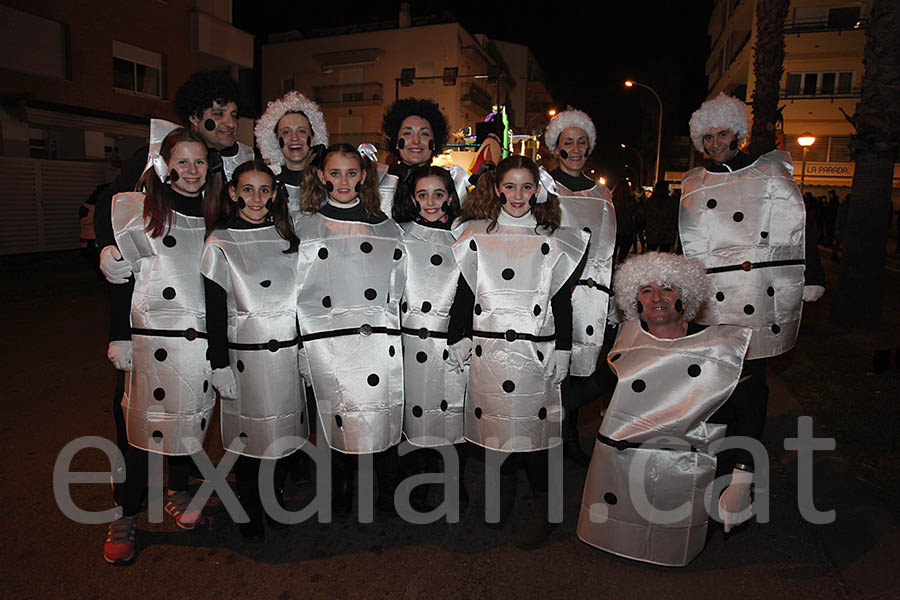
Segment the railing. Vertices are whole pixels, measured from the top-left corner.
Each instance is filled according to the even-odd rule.
[[[832,21],[827,18],[799,20],[785,22],[784,30],[784,34],[796,34],[820,32],[849,31],[859,29],[861,30],[867,28],[867,19],[861,19],[853,23],[840,23]]]
[[[312,87],[315,100],[319,105],[352,104],[356,105],[367,104],[382,104],[384,96],[382,83],[376,82],[365,82],[367,83],[345,84]]]
[[[492,95],[477,84],[470,82],[466,82],[461,88],[460,101],[490,111],[493,105],[493,100]]]
[[[859,86],[851,89],[837,90],[826,93],[819,91],[813,94],[804,93],[801,91],[790,91],[783,89],[780,90],[779,97],[783,99],[803,99],[812,100],[823,99],[850,98],[860,97],[861,94]]]

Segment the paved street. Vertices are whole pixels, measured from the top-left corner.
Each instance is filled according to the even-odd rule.
[[[838,454],[816,453],[814,503],[819,510],[837,509],[836,523],[816,526],[801,519],[796,498],[796,453],[784,451],[784,438],[795,435],[800,407],[781,380],[773,378],[766,439],[771,459],[771,518],[727,538],[717,529],[703,553],[684,569],[656,567],[615,557],[587,546],[574,536],[585,471],[565,463],[565,520],[546,546],[528,553],[513,546],[514,531],[530,514],[529,493],[522,473],[514,521],[496,532],[483,525],[483,463],[473,460],[466,477],[474,502],[459,524],[414,525],[377,515],[373,524],[360,524],[353,518],[328,524],[306,522],[270,535],[265,544],[247,545],[215,497],[208,508],[209,526],[194,532],[182,532],[169,517],[157,524],[147,523],[146,513],[138,519],[138,558],[130,568],[110,568],[101,558],[106,525],[83,525],[68,520],[56,506],[51,477],[59,449],[80,436],[113,434],[111,407],[115,373],[105,357],[108,305],[104,288],[77,255],[65,254],[30,262],[4,262],[0,302],[6,328],[2,353],[3,380],[7,381],[0,407],[0,485],[4,542],[0,549],[0,598],[331,598],[483,598],[580,597],[697,598],[900,598],[900,583],[891,575],[900,556],[900,531],[894,518],[880,504],[872,487],[854,477]],[[110,489],[104,484],[73,484],[71,497],[85,511],[110,508]],[[109,467],[99,450],[77,454],[72,469],[98,472]],[[313,492],[312,487],[288,485],[289,508],[303,507]],[[581,420],[584,447],[589,445],[600,416],[595,411]],[[213,429],[207,446],[215,457],[221,454],[217,429]]]

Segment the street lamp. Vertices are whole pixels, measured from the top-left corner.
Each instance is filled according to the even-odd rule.
[[[638,156],[640,163],[640,167],[641,171],[639,179],[639,185],[643,180],[643,176],[644,170],[643,159],[641,153],[634,148],[627,145],[623,143],[620,143],[620,147],[624,149],[629,149],[633,151]],[[655,182],[651,182],[651,184],[655,185]]]
[[[553,108],[552,108],[548,110],[547,114],[552,118],[556,116],[557,112],[557,110]]]
[[[647,85],[631,80],[627,80],[624,85],[629,88],[635,86],[646,88],[656,97],[659,107],[659,115],[657,143],[656,166],[653,183],[658,180],[659,176],[661,142],[662,127],[663,109],[661,98],[654,89]]]
[[[797,142],[803,147],[803,155],[801,177],[801,182],[800,191],[802,197],[804,190],[807,154],[810,146],[814,144],[816,139],[810,132],[804,132],[798,137]]]

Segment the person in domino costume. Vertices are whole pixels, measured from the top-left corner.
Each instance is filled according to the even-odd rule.
[[[595,371],[603,343],[611,294],[610,288],[616,229],[615,211],[607,187],[584,175],[583,169],[594,147],[596,140],[596,128],[589,116],[581,111],[570,108],[554,116],[544,133],[545,143],[557,160],[559,166],[549,173],[556,182],[561,210],[563,227],[587,229],[592,234],[585,260],[572,293],[573,315],[573,344],[570,378],[590,376]],[[565,410],[563,425],[564,454],[585,468],[590,460],[578,443],[577,421],[579,408],[593,398],[576,396],[570,392],[573,386],[568,381],[563,384],[563,403]]]
[[[191,454],[201,451],[215,401],[207,357],[205,310],[200,261],[205,230],[204,212],[211,213],[210,201],[203,199],[203,189],[210,197],[218,193],[218,179],[214,177],[208,182],[207,148],[201,137],[183,128],[177,128],[163,137],[153,131],[149,167],[139,182],[145,193],[133,192],[118,194],[113,201],[111,221],[116,243],[125,259],[134,266],[134,277],[126,284],[113,286],[109,358],[117,368],[127,374],[122,405],[129,446],[125,454],[126,477],[118,494],[122,516],[111,523],[104,549],[105,560],[113,564],[129,563],[134,556],[135,519],[147,486],[149,452],[169,456],[169,475],[166,508],[181,528],[191,530],[205,522],[201,507],[192,507],[187,485]]]
[[[512,155],[481,175],[474,193],[462,210],[462,218],[468,225],[452,249],[461,273],[451,314],[448,338],[450,360],[460,369],[470,359],[466,406],[465,438],[491,452],[505,453],[501,476],[500,522],[509,515],[515,495],[516,468],[523,462],[535,494],[534,515],[521,531],[517,542],[521,548],[535,548],[548,537],[556,525],[548,520],[548,449],[559,445],[561,416],[560,385],[568,372],[572,345],[571,280],[586,251],[589,235],[585,231],[561,229],[559,201],[543,187],[538,168],[527,157]]]
[[[304,386],[297,368],[299,337],[297,321],[297,241],[288,211],[288,199],[269,168],[259,159],[238,166],[232,181],[219,201],[218,219],[207,238],[202,257],[202,263],[213,386],[218,390],[221,401],[222,440],[226,451],[238,454],[235,470],[238,493],[249,520],[238,527],[247,541],[261,541],[265,536],[259,478],[262,461],[272,461],[292,454],[307,440],[308,428]],[[285,474],[279,470],[275,474],[273,496],[280,503]],[[278,528],[283,524],[266,512],[271,527]]]
[[[708,278],[700,262],[671,254],[653,252],[628,259],[615,275],[616,300],[627,317],[607,358],[609,368],[594,375],[616,387],[598,433],[584,490],[577,530],[578,537],[588,544],[620,556],[667,566],[683,566],[704,548],[708,521],[704,497],[712,483],[718,466],[714,447],[726,436],[746,434],[748,416],[751,426],[755,418],[729,398],[737,386],[751,334],[748,328],[729,325],[698,326],[692,321],[708,294]],[[725,521],[726,531],[751,517],[750,488],[753,475],[743,464],[733,471],[730,483],[719,499],[719,514]]]
[[[303,173],[313,159],[316,152],[315,147],[323,149],[328,146],[328,132],[324,117],[317,104],[296,91],[290,91],[282,97],[268,103],[266,110],[257,122],[254,131],[256,142],[262,157],[276,175],[279,183],[285,187],[289,198],[288,208],[292,217],[298,213],[301,190],[300,185]]]

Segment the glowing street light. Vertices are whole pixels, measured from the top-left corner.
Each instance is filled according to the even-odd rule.
[[[606,181],[605,177],[602,177],[602,176],[597,179],[598,183],[602,185],[606,185]]]
[[[658,129],[657,144],[656,167],[654,174],[654,184],[659,178],[660,157],[662,128],[663,108],[661,98],[654,89],[647,85],[631,80],[625,81],[625,86],[630,88],[636,86],[648,89],[657,99],[659,107],[659,114]]]
[[[552,108],[550,109],[549,109],[547,114],[551,117],[551,118],[556,116],[557,112],[557,110]]]
[[[810,132],[803,132],[797,139],[798,144],[802,145],[803,151],[803,157],[801,173],[801,184],[800,188],[801,196],[803,195],[805,182],[806,163],[809,147],[815,143],[816,139]]]

